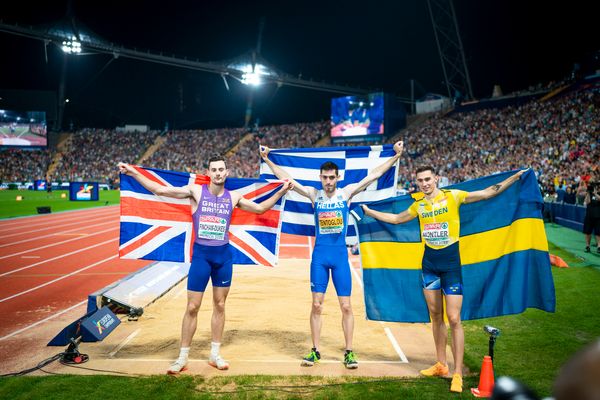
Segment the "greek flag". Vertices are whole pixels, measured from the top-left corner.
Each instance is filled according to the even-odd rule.
[[[362,179],[367,176],[370,171],[395,155],[393,145],[341,147],[288,149],[272,149],[269,154],[269,159],[286,171],[300,184],[318,189],[322,188],[319,176],[321,165],[328,161],[334,162],[338,167],[340,176],[337,187],[342,188],[353,183],[357,183]],[[313,207],[309,199],[302,196],[295,192],[290,191],[287,198],[282,219],[282,232],[290,234],[309,236],[315,236],[314,214]],[[396,196],[396,184],[398,173],[398,162],[382,176],[382,177],[352,199],[352,208],[361,203],[376,201]],[[260,179],[277,179],[267,164],[261,160],[260,171]],[[356,236],[356,227],[352,224],[348,228],[348,237]]]

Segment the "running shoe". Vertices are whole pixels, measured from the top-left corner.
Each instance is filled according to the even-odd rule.
[[[440,362],[436,362],[436,364],[429,368],[420,371],[421,374],[425,376],[447,376],[449,371],[448,366],[445,365]]]
[[[208,364],[211,366],[216,368],[220,370],[228,370],[229,368],[229,363],[223,359],[220,355],[218,355],[214,357],[212,355],[209,357]]]
[[[179,374],[179,373],[187,370],[187,361],[181,360],[182,359],[178,359],[167,369],[167,374],[171,375],[175,375]]]
[[[461,374],[455,373],[452,378],[450,390],[452,392],[461,393],[463,390],[463,383]]]
[[[311,352],[306,356],[304,357],[302,361],[301,366],[312,366],[319,361],[321,357],[320,353],[315,349],[317,348],[312,348]]]
[[[353,351],[347,351],[344,356],[344,364],[346,368],[350,369],[354,369],[358,368],[358,362],[355,355]]]

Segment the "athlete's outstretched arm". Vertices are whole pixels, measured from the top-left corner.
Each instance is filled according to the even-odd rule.
[[[283,184],[281,189],[277,191],[274,195],[260,203],[257,203],[250,200],[246,199],[237,192],[231,192],[234,197],[234,206],[237,205],[240,209],[254,213],[258,214],[262,214],[273,207],[278,200],[289,191],[293,189],[293,182],[288,181]]]
[[[521,175],[527,171],[527,169],[519,171],[513,175],[501,182],[497,184],[491,186],[483,190],[469,192],[464,201],[464,203],[471,203],[476,202],[481,200],[485,200],[496,196],[504,191],[514,183],[520,179]]]
[[[131,165],[120,162],[118,165],[120,172],[133,178],[148,190],[157,195],[182,199],[193,197],[192,191],[190,186],[176,187],[169,187],[163,186],[149,179],[140,173]]]
[[[271,169],[277,178],[283,180],[289,180],[293,185],[293,190],[303,196],[308,198],[314,202],[316,195],[316,190],[311,187],[307,187],[300,184],[287,172],[285,170],[274,163],[267,157],[270,151],[269,147],[260,145],[260,156],[267,164]]]
[[[363,204],[361,206],[365,215],[369,216],[380,221],[392,224],[397,224],[404,223],[410,221],[416,217],[412,215],[406,210],[398,214],[388,213],[378,211],[370,209],[368,206]]]
[[[349,199],[361,192],[365,189],[373,182],[380,178],[383,174],[393,166],[402,154],[403,150],[403,141],[399,141],[394,144],[395,155],[371,171],[367,176],[357,183],[353,184],[347,185],[344,189]]]

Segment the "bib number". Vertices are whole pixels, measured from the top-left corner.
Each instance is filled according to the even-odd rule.
[[[227,221],[226,219],[214,216],[201,216],[199,219],[197,236],[201,239],[214,240],[224,240],[227,227]]]

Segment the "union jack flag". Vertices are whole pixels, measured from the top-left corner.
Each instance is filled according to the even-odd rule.
[[[120,241],[119,254],[120,258],[183,262],[191,262],[195,234],[193,226],[190,200],[158,196],[147,190],[132,177],[120,174],[121,184]],[[275,266],[278,258],[279,236],[281,229],[281,216],[285,199],[285,195],[271,210],[259,215],[236,208],[233,213],[230,228],[230,241],[234,255],[234,264],[249,264]],[[270,181],[258,179],[227,178],[225,186],[228,190],[235,190],[247,199],[259,203],[267,199],[281,187],[283,181]],[[146,168],[136,166],[137,171],[156,183],[164,186],[179,187],[191,184],[209,184],[209,178],[203,175]]]

